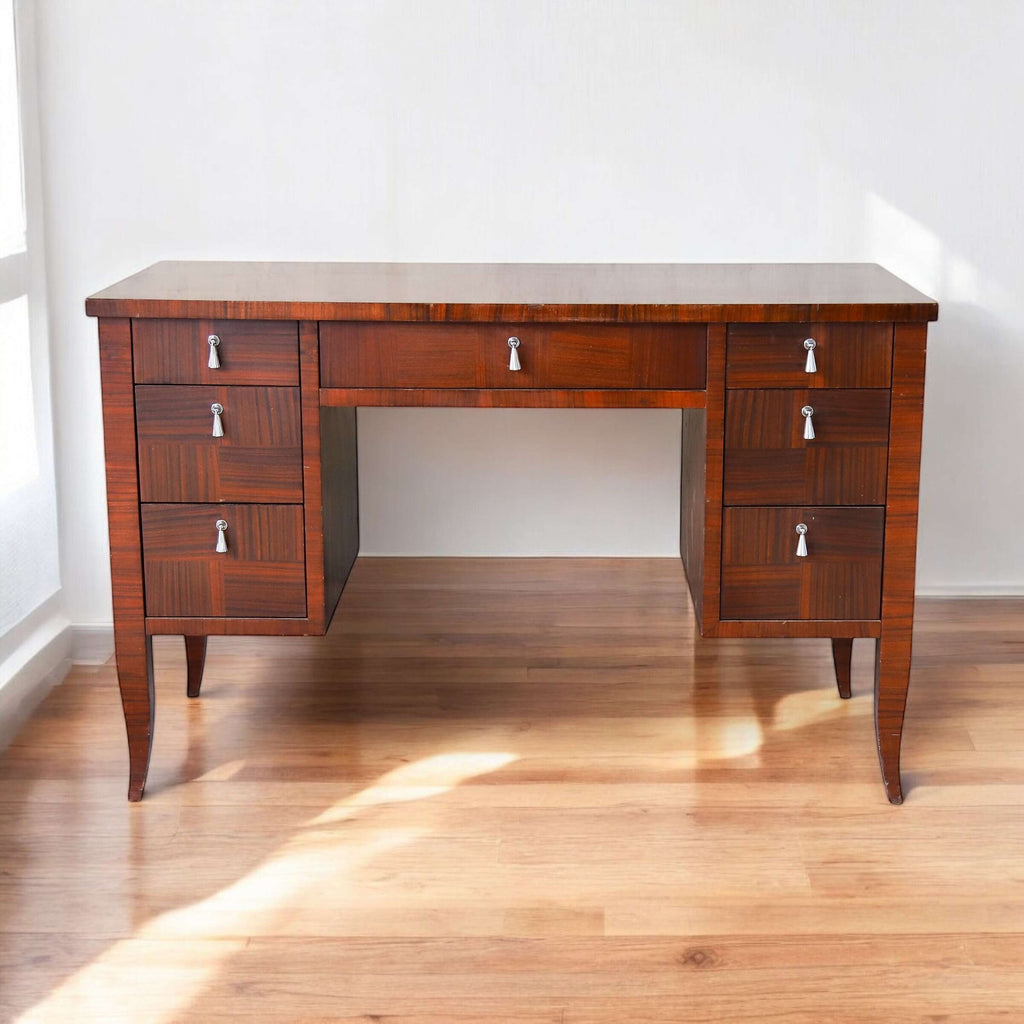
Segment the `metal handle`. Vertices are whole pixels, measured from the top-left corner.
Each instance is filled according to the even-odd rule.
[[[520,339],[515,336],[508,338],[507,343],[510,349],[510,356],[509,367],[510,371],[521,371],[521,364],[518,353],[518,349],[520,345]]]
[[[216,369],[220,368],[220,363],[218,353],[218,348],[220,344],[219,336],[212,334],[208,336],[207,341],[209,348],[208,368],[212,369]]]
[[[812,338],[808,338],[803,341],[803,346],[807,353],[805,368],[805,373],[815,373],[817,370],[814,352],[816,345],[816,341]]]
[[[803,434],[804,439],[808,440],[815,439],[815,432],[812,418],[815,411],[811,406],[807,405],[801,408],[801,415],[805,418]]]
[[[223,406],[219,403],[213,403],[210,408],[213,418],[212,437],[220,437],[224,436],[224,432],[221,417],[224,410]]]
[[[799,523],[794,530],[798,535],[798,542],[796,552],[796,557],[806,557],[808,553],[805,537],[808,531],[807,525],[803,523]]]
[[[215,522],[218,533],[216,548],[216,553],[224,553],[228,551],[226,539],[226,532],[228,528],[227,520],[219,519]]]

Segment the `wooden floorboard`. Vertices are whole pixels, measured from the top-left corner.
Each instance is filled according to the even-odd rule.
[[[201,699],[187,700],[182,640],[156,637],[157,729],[149,784],[142,804],[126,803],[126,746],[113,666],[75,668],[0,757],[0,1020],[62,1024],[379,1021],[395,1024],[709,1022],[1015,1022],[1024,1018],[1024,600],[921,600],[903,754],[906,803],[890,807],[879,780],[871,713],[872,640],[854,643],[853,700],[838,700],[827,640],[699,640],[677,560],[359,560],[327,638],[211,638]]]

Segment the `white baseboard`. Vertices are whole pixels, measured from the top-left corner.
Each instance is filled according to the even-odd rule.
[[[98,624],[78,625],[72,626],[71,651],[72,661],[76,664],[98,665],[106,663],[114,653],[113,624]]]
[[[971,584],[953,584],[918,587],[915,596],[925,598],[934,597],[957,598],[999,598],[1024,597],[1024,583],[1004,584],[992,584],[975,583]]]
[[[0,748],[6,746],[50,690],[64,680],[71,666],[72,629],[68,621],[55,606],[55,602],[49,601],[30,616],[6,637],[8,648],[0,665]],[[16,639],[16,646],[9,646]]]

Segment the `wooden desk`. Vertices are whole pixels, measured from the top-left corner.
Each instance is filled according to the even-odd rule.
[[[830,637],[840,695],[849,697],[852,638],[876,638],[875,721],[881,772],[889,801],[901,803],[900,744],[911,657],[919,467],[927,323],[937,317],[937,304],[875,265],[613,265],[267,264],[162,262],[87,299],[86,313],[99,318],[116,655],[129,747],[129,800],[142,798],[155,724],[151,635],[185,635],[191,697],[199,694],[208,634],[320,634],[326,630],[358,551],[356,406],[682,408],[681,554],[703,637]]]

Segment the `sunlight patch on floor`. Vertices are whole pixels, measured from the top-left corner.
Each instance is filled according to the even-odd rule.
[[[287,932],[289,921],[310,894],[329,893],[332,901],[345,897],[361,867],[386,852],[416,841],[428,832],[421,828],[363,828],[354,836],[346,824],[360,812],[394,802],[422,799],[444,793],[470,778],[496,770],[516,760],[516,755],[500,752],[461,752],[433,756],[395,769],[376,784],[333,805],[247,875],[205,899],[161,914],[142,926],[131,938],[118,941],[17,1019],[16,1024],[64,1024],[78,1020],[130,1021],[134,1024],[168,1024],[198,997],[224,961],[244,947],[250,935],[269,930]],[[201,947],[193,948],[188,943],[203,938]]]

